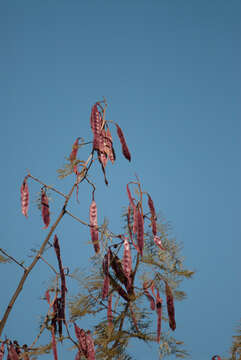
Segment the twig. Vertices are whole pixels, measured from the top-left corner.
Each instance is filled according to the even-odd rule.
[[[58,273],[51,264],[50,264],[40,255],[41,260],[45,262],[52,270],[56,275],[60,275]]]
[[[6,256],[13,261],[18,265],[24,269],[25,270],[27,270],[24,266],[23,264],[19,263],[16,259],[9,255],[1,248],[0,247],[0,251]]]
[[[53,191],[54,191],[65,198],[67,198],[67,195],[64,194],[58,190],[53,187],[49,185],[47,185],[41,181],[37,178],[33,176],[29,173],[28,172],[28,177],[32,178],[32,179],[41,184],[47,188]]]
[[[65,198],[65,202],[63,207],[57,219],[51,228],[49,232],[41,246],[40,249],[30,265],[27,269],[25,269],[24,273],[20,280],[18,285],[9,303],[2,319],[0,323],[0,337],[1,335],[7,320],[15,302],[22,290],[24,284],[28,276],[37,263],[43,253],[48,242],[56,228],[59,223],[63,217],[66,211],[66,207],[71,197],[76,186],[76,184],[74,184],[71,189],[69,193]]]

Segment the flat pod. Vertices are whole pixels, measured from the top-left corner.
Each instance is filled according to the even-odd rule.
[[[169,286],[166,280],[165,283],[165,287],[166,299],[168,314],[169,320],[169,324],[170,328],[174,331],[176,329],[175,314],[174,301],[171,288]]]
[[[72,163],[75,159],[76,161],[76,158],[78,150],[78,143],[80,138],[78,137],[75,141],[72,147],[72,151],[69,158]]]
[[[117,134],[119,138],[120,142],[122,146],[122,152],[124,156],[127,160],[131,161],[131,156],[127,145],[125,139],[124,135],[121,128],[116,124],[115,123],[117,130]]]
[[[95,360],[95,351],[94,342],[91,335],[90,331],[87,331],[86,335],[87,351],[87,359],[90,360]]]
[[[89,211],[90,229],[91,237],[95,252],[98,253],[99,253],[100,249],[98,236],[98,232],[97,215],[97,206],[95,200],[92,200]]]
[[[44,229],[47,229],[49,225],[50,221],[49,205],[48,198],[44,189],[41,189],[41,206],[42,218],[45,225]]]
[[[124,273],[127,279],[128,284],[127,285],[127,290],[130,289],[132,281],[131,280],[132,266],[132,262],[130,246],[128,239],[125,236],[124,241],[124,251],[122,263]]]
[[[157,231],[156,222],[156,214],[153,201],[150,195],[148,194],[147,193],[148,199],[148,204],[151,214],[152,231],[154,236],[156,236]]]
[[[26,218],[28,217],[29,199],[29,191],[27,181],[27,176],[26,176],[23,181],[20,192],[21,194],[21,207],[22,213]]]

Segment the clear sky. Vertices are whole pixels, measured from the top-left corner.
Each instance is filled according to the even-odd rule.
[[[189,298],[176,306],[177,326],[176,337],[184,341],[192,359],[199,360],[210,359],[213,354],[226,355],[240,317],[241,290],[240,279],[241,230],[240,225],[240,185],[241,175],[240,152],[241,137],[240,110],[240,45],[241,3],[237,0],[144,0],[100,1],[54,0],[48,1],[13,0],[0,2],[0,50],[1,79],[0,94],[2,171],[1,176],[1,247],[18,258],[29,261],[30,249],[39,246],[44,237],[40,215],[35,204],[39,187],[32,182],[30,187],[31,195],[30,217],[27,221],[20,213],[20,185],[28,170],[34,175],[66,192],[71,185],[71,179],[58,180],[56,170],[63,165],[65,156],[69,155],[73,141],[79,135],[91,141],[91,131],[89,123],[90,109],[93,103],[105,96],[108,102],[107,118],[117,121],[123,129],[132,155],[131,165],[122,157],[120,147],[116,144],[118,159],[114,166],[108,165],[107,171],[110,187],[106,188],[101,174],[92,173],[97,182],[96,200],[98,204],[100,221],[108,217],[112,229],[119,233],[121,209],[128,203],[124,185],[138,174],[145,190],[150,192],[158,210],[172,223],[177,240],[182,243],[186,266],[196,271],[195,277],[183,284]],[[40,264],[29,279],[11,315],[4,334],[23,343],[28,341],[27,336],[37,332],[40,312],[44,313],[46,306],[40,298],[44,294],[51,272]],[[72,268],[88,264],[88,233],[71,219],[66,219],[57,231],[60,238],[64,256],[63,261]],[[1,266],[1,316],[22,272],[12,264]],[[89,187],[83,186],[80,190],[81,205],[73,202],[72,210],[87,222],[90,199]],[[147,348],[143,351],[136,345],[131,351],[139,360],[150,358],[156,359],[156,350]],[[56,200],[52,206],[52,218],[56,216],[60,202]]]

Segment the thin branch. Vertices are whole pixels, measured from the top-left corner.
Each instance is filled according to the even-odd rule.
[[[47,185],[41,181],[37,178],[33,176],[29,173],[28,172],[28,177],[32,178],[32,179],[41,184],[47,188],[53,191],[54,191],[65,198],[67,198],[67,195],[64,194],[58,190],[53,187],[49,185]]]
[[[65,198],[66,198],[64,205],[57,219],[51,228],[49,232],[41,246],[40,249],[30,265],[27,269],[25,269],[24,273],[20,280],[18,285],[9,303],[2,319],[0,323],[0,337],[1,335],[14,304],[22,290],[25,282],[30,273],[37,263],[43,253],[48,242],[59,223],[63,217],[66,211],[66,207],[71,197],[76,186],[76,184],[74,184],[71,189],[69,193]]]
[[[25,266],[19,262],[14,258],[6,253],[1,247],[0,250],[5,256],[6,256],[13,261],[18,265],[24,269],[25,270],[27,270]]]
[[[58,273],[52,265],[50,264],[40,255],[41,260],[47,264],[52,270],[56,275],[60,275]]]

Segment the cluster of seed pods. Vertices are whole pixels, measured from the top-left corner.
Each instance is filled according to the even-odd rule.
[[[6,340],[2,342],[0,349],[0,360],[3,360],[4,355],[5,351],[5,345],[7,348],[7,352],[8,350],[7,356],[7,360],[19,360],[20,358],[24,360],[30,360],[30,359],[27,353],[28,349],[28,347],[26,344],[21,347],[20,347],[19,343],[15,340],[12,342],[8,340]],[[22,351],[23,349],[23,353]]]
[[[47,229],[50,223],[49,201],[44,186],[42,189],[41,187],[41,211],[42,217],[44,224],[44,229]],[[29,201],[29,191],[27,182],[28,176],[28,174],[24,179],[20,189],[21,199],[21,208],[22,214],[26,217],[28,217]]]
[[[104,176],[106,185],[108,185],[108,182],[106,178],[105,170],[108,160],[114,163],[116,158],[111,134],[110,129],[106,120],[105,119],[105,108],[103,108],[100,102],[97,102],[92,106],[90,120],[91,127],[93,134],[93,152],[96,151],[98,156],[99,162],[101,163],[102,169]],[[122,147],[122,152],[125,158],[131,161],[131,156],[122,130],[119,125],[115,123],[117,131],[118,136]]]
[[[81,359],[82,356],[86,356],[84,357],[88,360],[95,360],[95,351],[94,342],[92,337],[90,331],[86,331],[82,329],[80,329],[74,322],[74,325],[76,337],[78,341],[79,349],[77,354],[75,360]]]
[[[156,310],[157,314],[157,342],[160,342],[161,329],[162,311],[162,300],[160,297],[159,291],[156,287],[156,292],[155,294],[155,289],[154,282],[145,281],[143,284],[143,290],[150,303],[150,307],[152,311]],[[166,301],[167,308],[169,321],[169,327],[174,331],[176,328],[175,316],[174,301],[172,291],[166,280],[164,280],[165,285]],[[153,296],[152,296],[149,291],[149,287],[151,289]]]

